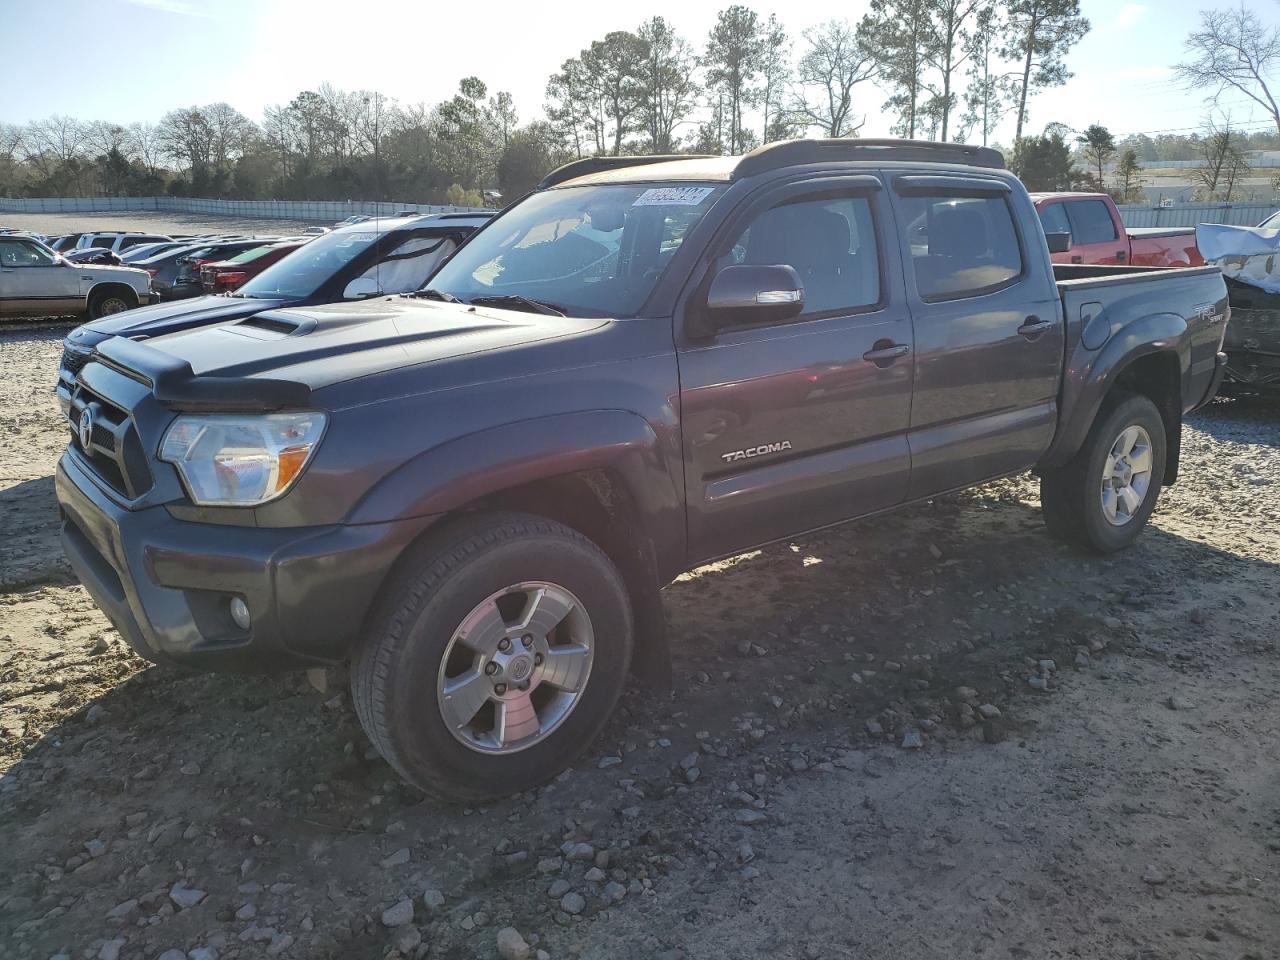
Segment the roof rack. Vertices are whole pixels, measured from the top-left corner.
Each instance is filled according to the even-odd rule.
[[[838,161],[895,160],[960,163],[998,169],[1006,167],[1001,152],[990,148],[954,143],[900,139],[851,139],[816,139],[774,142],[757,148],[744,156],[734,169],[733,178],[739,179],[786,166]]]
[[[594,173],[610,170],[678,160],[707,159],[710,155],[678,154],[674,155],[631,156],[611,156],[583,158],[563,165],[546,175],[536,186],[535,190],[543,190],[568,180]]]

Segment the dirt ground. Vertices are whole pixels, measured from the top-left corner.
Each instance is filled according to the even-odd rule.
[[[1164,493],[1151,527],[1133,550],[1106,560],[1075,553],[1046,537],[1031,478],[1012,480],[700,569],[665,592],[677,679],[670,695],[634,688],[588,757],[547,787],[479,810],[440,807],[403,786],[368,746],[341,685],[319,694],[296,675],[269,679],[192,675],[144,664],[125,647],[70,575],[58,552],[51,472],[65,438],[51,391],[63,327],[25,327],[0,335],[0,957],[144,960],[256,958],[497,957],[587,958],[772,958],[1259,960],[1280,956],[1280,409],[1223,399],[1188,424],[1180,483]]]
[[[32,231],[48,236],[71,232],[137,231],[158,233],[163,235],[237,231],[251,234],[295,234],[314,224],[307,221],[272,219],[247,219],[152,211],[133,211],[86,213],[48,213],[32,214],[0,212],[0,226]]]

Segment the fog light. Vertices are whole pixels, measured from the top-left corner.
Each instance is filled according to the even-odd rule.
[[[250,629],[251,619],[248,607],[244,599],[238,596],[232,598],[229,605],[230,614],[235,624],[241,629],[246,631]]]

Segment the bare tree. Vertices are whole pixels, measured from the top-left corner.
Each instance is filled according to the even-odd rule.
[[[792,111],[805,125],[821,127],[824,136],[836,138],[856,135],[865,121],[855,119],[853,91],[857,85],[874,78],[878,72],[875,58],[864,48],[853,25],[846,21],[831,20],[823,24],[805,30],[803,36],[807,46],[797,65],[797,81],[792,100]]]
[[[131,152],[142,164],[150,176],[155,177],[159,174],[163,152],[157,126],[147,122],[133,123],[128,129],[132,143]]]
[[[1201,166],[1193,172],[1193,178],[1202,186],[1200,192],[1205,200],[1221,200],[1231,202],[1236,186],[1250,168],[1243,151],[1246,137],[1231,127],[1230,117],[1226,116],[1220,124],[1210,118],[1206,121],[1204,135],[1200,140]]]
[[[23,146],[25,135],[24,129],[20,125],[0,122],[0,159],[11,161],[16,161],[17,157]]]
[[[1238,10],[1202,11],[1199,29],[1189,35],[1184,46],[1191,58],[1175,67],[1177,76],[1193,88],[1209,90],[1209,99],[1216,104],[1225,92],[1238,91],[1266,110],[1280,132],[1280,109],[1268,81],[1280,67],[1280,27],[1267,25],[1252,11],[1242,5]]]
[[[84,189],[84,163],[86,152],[86,126],[74,118],[63,115],[53,115],[43,120],[35,121],[27,126],[23,147],[25,159],[46,183],[55,184],[61,189],[71,188],[79,195]]]

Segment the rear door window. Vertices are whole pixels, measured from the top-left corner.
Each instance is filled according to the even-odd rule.
[[[1111,242],[1117,239],[1116,227],[1107,206],[1102,200],[1078,200],[1065,203],[1072,227],[1073,243],[1082,245],[1087,244]]]
[[[1024,271],[1023,257],[1012,213],[1004,196],[963,196],[949,192],[944,195],[914,194],[901,196],[901,208],[906,226],[917,290],[922,299],[929,302],[977,296],[996,291],[1017,281]]]

